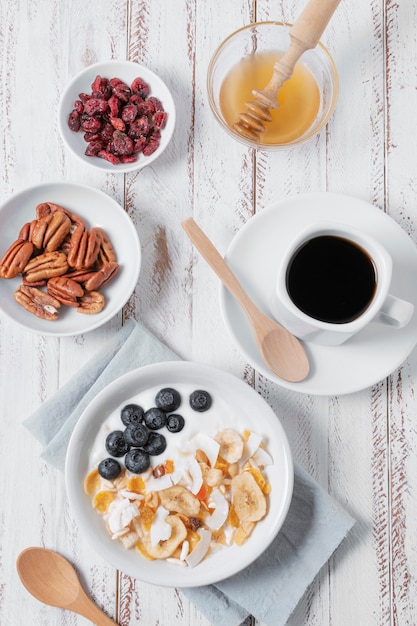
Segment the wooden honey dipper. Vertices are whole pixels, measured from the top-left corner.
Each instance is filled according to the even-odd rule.
[[[234,130],[247,140],[258,141],[260,136],[265,130],[264,123],[272,120],[270,109],[278,108],[277,95],[282,84],[291,77],[296,63],[305,51],[316,47],[329,21],[341,0],[310,0],[290,30],[290,44],[287,51],[274,65],[272,78],[264,89],[251,91],[256,100],[245,104],[246,112],[241,114],[237,123],[233,125]]]

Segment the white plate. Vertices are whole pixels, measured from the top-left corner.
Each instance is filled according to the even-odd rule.
[[[270,314],[268,305],[276,279],[277,269],[288,238],[315,221],[330,219],[355,227],[375,236],[387,249],[393,259],[392,294],[412,302],[416,308],[410,322],[404,329],[394,329],[373,322],[357,335],[339,347],[327,347],[304,342],[311,364],[311,372],[305,380],[299,383],[290,383],[282,380],[269,371],[262,359],[255,342],[251,328],[242,310],[224,286],[220,286],[220,305],[227,329],[238,347],[249,363],[267,378],[286,388],[309,394],[322,395],[336,395],[350,393],[369,387],[390,374],[406,359],[417,343],[417,250],[413,242],[397,223],[380,209],[362,200],[347,196],[330,193],[315,193],[296,196],[283,200],[250,219],[238,233],[229,246],[226,256],[228,262],[253,300],[265,313]]]
[[[279,531],[288,511],[293,489],[293,464],[289,444],[280,422],[265,400],[243,381],[216,368],[191,362],[178,361],[154,364],[130,372],[116,380],[97,395],[83,413],[74,430],[68,447],[65,472],[67,491],[72,511],[83,536],[95,551],[116,568],[133,577],[152,584],[176,587],[190,587],[211,584],[234,574],[250,564],[267,548]],[[275,463],[264,470],[271,485],[268,514],[256,526],[249,539],[240,547],[235,545],[215,551],[193,568],[184,567],[160,560],[149,561],[133,550],[125,550],[118,541],[113,541],[105,528],[103,520],[92,507],[89,497],[84,494],[83,483],[89,469],[89,457],[93,443],[102,424],[110,414],[135,396],[158,385],[177,387],[181,392],[181,385],[195,385],[195,389],[202,388],[210,392],[213,399],[212,407],[204,413],[196,413],[189,408],[184,394],[178,412],[184,416],[187,424],[189,420],[196,421],[193,427],[198,433],[200,421],[217,420],[219,415],[225,415],[223,427],[240,424],[242,430],[248,428],[260,434]]]
[[[0,258],[16,239],[22,226],[36,218],[36,206],[44,201],[58,204],[81,216],[89,227],[98,226],[105,230],[114,247],[120,267],[119,274],[102,290],[106,300],[105,308],[98,314],[79,314],[74,308],[62,306],[56,321],[43,320],[28,312],[14,300],[14,292],[21,282],[21,276],[11,280],[0,279],[0,312],[27,329],[44,335],[63,336],[76,335],[90,331],[100,326],[112,318],[125,304],[134,290],[139,277],[141,261],[141,249],[138,235],[135,226],[127,214],[117,202],[98,189],[78,184],[56,182],[42,184],[22,191],[9,198],[0,208]]]

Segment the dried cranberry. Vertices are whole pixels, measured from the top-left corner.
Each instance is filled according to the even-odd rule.
[[[104,144],[103,141],[97,140],[95,141],[91,141],[87,146],[85,153],[86,156],[96,156],[104,148]]]
[[[101,158],[102,158],[115,165],[119,163],[120,161],[118,157],[110,152],[106,150],[100,150],[97,155]]]
[[[90,133],[88,132],[84,134],[84,140],[87,142],[98,140],[101,138],[101,133]]]
[[[156,138],[151,138],[147,144],[143,149],[142,152],[144,156],[149,156],[154,152],[156,151],[159,146],[160,142],[160,140]]]
[[[159,129],[163,129],[165,127],[167,120],[167,112],[157,111],[152,117],[152,121],[155,127]]]
[[[99,114],[105,112],[108,108],[108,103],[106,100],[97,98],[92,98],[86,102],[84,106],[84,110],[87,115],[94,115]]]
[[[146,136],[144,134],[137,139],[135,139],[135,143],[134,150],[136,152],[141,152],[146,145],[148,141]]]
[[[111,140],[113,136],[114,128],[110,123],[106,123],[103,127],[99,134],[99,137],[106,143]]]
[[[125,133],[117,130],[115,130],[113,134],[113,148],[115,153],[119,155],[131,155],[134,151],[134,143],[132,139]]]
[[[100,130],[102,126],[102,122],[96,117],[92,116],[88,116],[83,114],[81,117],[81,127],[83,131],[88,132],[92,132],[92,133],[96,132]]]
[[[133,93],[139,94],[143,98],[149,95],[150,90],[148,85],[142,78],[138,77],[133,80],[133,81],[131,85],[131,89]]]
[[[98,75],[94,81],[91,86],[93,97],[101,97],[107,100],[112,94],[112,90],[108,79],[102,77]]]
[[[133,105],[137,106],[145,100],[138,94],[134,94],[130,97],[129,102],[131,104],[135,104]]]
[[[79,99],[85,104],[90,98],[91,96],[85,93],[80,93],[79,95]]]
[[[109,120],[111,125],[117,130],[121,131],[125,131],[126,130],[126,126],[122,119],[120,118],[114,117],[110,117],[110,119]]]
[[[84,112],[84,105],[82,101],[80,100],[76,100],[74,103],[74,109],[80,114]]]
[[[149,100],[145,100],[147,101],[144,101],[138,105],[138,111],[140,115],[151,115],[156,112],[155,111],[155,106],[153,102]]]
[[[148,102],[152,102],[154,106],[156,112],[160,112],[159,111],[163,112],[164,110],[163,106],[160,100],[157,98],[153,96],[151,96],[150,98],[149,96]]]
[[[127,84],[119,78],[117,77],[112,77],[109,82],[111,86],[111,87],[115,88],[114,87],[120,84]]]
[[[137,107],[133,104],[127,104],[123,109],[121,113],[121,116],[122,120],[126,123],[130,123],[136,118],[138,111]]]
[[[133,155],[124,155],[120,156],[120,162],[125,164],[126,163],[136,162],[137,158],[136,154],[131,154]]]
[[[123,83],[120,83],[113,87],[113,91],[114,95],[118,97],[121,101],[128,102],[131,95],[131,91],[129,87]]]
[[[129,127],[129,135],[133,138],[138,138],[142,135],[148,135],[150,128],[149,119],[145,116],[141,116],[132,121]]]
[[[81,125],[81,120],[79,112],[77,110],[73,109],[69,115],[68,120],[68,125],[71,130],[75,132],[79,132]]]
[[[111,117],[118,117],[121,103],[119,98],[114,95],[113,95],[109,98],[108,103]]]

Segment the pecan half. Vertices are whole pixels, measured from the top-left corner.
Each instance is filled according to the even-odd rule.
[[[29,312],[40,318],[50,321],[56,320],[58,316],[58,310],[61,306],[60,302],[53,297],[41,290],[35,287],[29,287],[21,284],[18,289],[15,291],[14,296],[17,303],[25,308]]]
[[[46,278],[47,279],[57,276],[61,276],[67,272],[68,268],[67,258],[64,252],[55,251],[53,252],[45,252],[31,259],[27,264],[24,269],[25,280],[29,283],[33,283]]]
[[[32,232],[32,241],[35,247],[49,251],[55,251],[60,247],[71,229],[71,220],[66,214],[60,211],[58,211],[50,215],[46,215],[38,220]]]
[[[23,225],[19,233],[18,238],[18,239],[22,239],[28,241],[32,241],[32,236],[33,230],[37,222],[37,220],[31,220],[33,221],[27,223]]]
[[[14,278],[23,271],[33,252],[33,244],[30,242],[22,239],[18,239],[10,246],[0,261],[0,277],[8,279]]]
[[[45,202],[37,205],[36,210],[36,214],[38,219],[43,217],[54,213],[58,211],[63,213],[67,215],[70,219],[73,224],[79,224],[85,228],[85,224],[82,218],[63,207],[54,203],[49,202]]]
[[[49,279],[47,285],[47,290],[49,294],[59,300],[63,304],[73,307],[78,307],[78,298],[82,297],[84,293],[82,286],[78,283],[65,276],[60,276]]]
[[[72,235],[68,255],[68,264],[77,270],[87,269],[93,266],[97,259],[99,253],[101,242],[97,235],[97,229],[94,228],[89,231],[84,229],[80,226],[77,226]]]
[[[116,254],[110,240],[105,232],[102,228],[96,228],[97,234],[100,239],[101,244],[98,256],[98,262],[100,266],[104,265],[105,263],[112,262],[116,262],[117,260]]]
[[[79,305],[76,311],[80,313],[87,314],[95,314],[100,312],[104,308],[105,302],[104,295],[97,291],[91,291],[84,294],[79,300]]]
[[[116,275],[120,269],[119,265],[115,262],[107,262],[87,280],[85,281],[84,285],[85,289],[89,291],[101,289],[111,281]]]

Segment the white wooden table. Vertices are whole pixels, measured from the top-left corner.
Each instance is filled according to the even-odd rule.
[[[192,214],[223,253],[246,220],[279,199],[306,191],[332,191],[361,197],[389,214],[417,242],[417,180],[415,156],[417,145],[417,6],[415,0],[370,0],[366,2],[343,0],[323,38],[337,63],[340,79],[340,100],[332,120],[316,139],[288,153],[257,153],[236,143],[219,128],[208,107],[205,84],[208,61],[217,44],[228,34],[251,21],[274,19],[292,22],[305,4],[299,0],[113,0],[102,2],[45,0],[0,1],[1,201],[25,187],[52,180],[82,182],[96,186],[124,205],[137,227],[143,248],[143,264],[138,287],[121,314],[91,334],[61,340],[30,334],[8,320],[0,318],[0,482],[1,486],[0,623],[6,626],[87,624],[83,618],[37,603],[22,586],[15,572],[15,557],[29,544],[57,549],[74,563],[95,600],[122,625],[209,626],[208,622],[174,589],[157,589],[117,573],[89,548],[79,533],[67,504],[63,476],[39,459],[39,446],[20,424],[91,357],[128,317],[138,319],[181,356],[225,369],[257,388],[282,419],[295,457],[358,521],[353,531],[307,591],[289,622],[290,626],[352,626],[411,625],[417,623],[417,399],[413,388],[417,370],[417,351],[390,377],[363,391],[337,397],[310,396],[282,388],[254,372],[234,346],[224,326],[218,304],[218,280],[193,250],[180,229],[180,222]],[[174,93],[178,116],[175,135],[167,151],[153,165],[134,175],[107,175],[81,165],[64,150],[57,131],[56,112],[60,93],[69,79],[88,64],[113,58],[139,61],[160,74]]]

